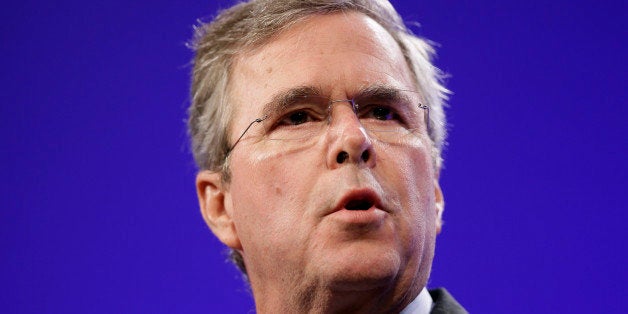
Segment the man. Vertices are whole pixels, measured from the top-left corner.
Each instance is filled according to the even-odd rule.
[[[444,201],[438,181],[445,130],[443,106],[447,91],[439,82],[439,73],[430,63],[432,49],[425,41],[410,34],[389,2],[373,0],[262,0],[239,4],[223,12],[211,23],[199,26],[193,46],[195,53],[189,126],[195,159],[200,169],[196,184],[202,215],[213,232],[232,252],[232,259],[248,278],[258,313],[462,313],[466,312],[442,289],[429,292],[425,289],[432,263],[436,235],[440,230]]]

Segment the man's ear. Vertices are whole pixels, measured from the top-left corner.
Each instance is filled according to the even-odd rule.
[[[438,235],[441,231],[443,223],[442,218],[442,216],[444,209],[445,204],[442,191],[439,184],[438,179],[434,179],[435,204],[436,214],[436,232]]]
[[[209,227],[219,240],[229,247],[233,249],[241,250],[242,248],[232,216],[232,206],[230,194],[221,180],[221,173],[202,170],[197,174],[196,183],[197,194],[202,215],[204,219]]]

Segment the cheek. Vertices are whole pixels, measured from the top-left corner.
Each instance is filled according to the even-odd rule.
[[[302,147],[291,150],[282,150],[281,146],[277,146],[277,142],[272,141],[268,144],[260,143],[246,147],[246,153],[241,153],[238,158],[231,159],[232,183],[240,186],[245,193],[250,193],[249,197],[266,199],[268,204],[274,204],[270,200],[283,203],[287,201],[294,201],[297,196],[307,192],[311,186],[307,182],[315,179],[314,169],[319,166],[321,158],[318,154],[313,153],[312,147]]]
[[[286,193],[286,185],[289,181],[283,175],[278,166],[272,162],[259,162],[237,163],[237,167],[232,167],[232,180],[230,184],[230,190],[233,199],[235,214],[236,218],[241,217],[246,218],[250,216],[258,217],[263,220],[277,210],[270,205],[275,205]]]
[[[435,199],[434,174],[431,156],[426,151],[420,154],[416,154],[410,159],[406,161],[405,169],[407,169],[407,174],[411,187],[415,190],[408,193],[409,201],[415,204],[416,208],[420,208],[420,216],[428,219],[432,218],[435,213]],[[431,222],[429,219],[427,222]]]
[[[230,191],[233,204],[233,220],[243,248],[245,260],[254,261],[255,266],[250,266],[269,270],[276,269],[277,257],[287,260],[296,260],[302,250],[312,226],[312,221],[305,219],[304,208],[309,206],[308,197],[312,184],[307,180],[312,180],[313,175],[300,167],[298,159],[290,159],[276,155],[266,159],[257,157],[251,158],[245,162],[235,161],[232,168],[232,181],[230,187]]]
[[[397,197],[401,207],[404,212],[404,218],[409,228],[420,233],[431,233],[435,227],[435,219],[436,215],[434,185],[434,175],[431,157],[425,149],[412,148],[403,152],[397,152],[393,154],[388,154],[390,158],[387,163],[389,164],[388,171],[384,176],[393,179],[395,183],[388,186],[395,190],[390,192]]]
[[[421,149],[421,153],[412,155],[408,159],[403,161],[404,174],[409,188],[404,200],[409,205],[408,210],[408,220],[411,237],[410,243],[416,248],[420,250],[421,263],[428,263],[433,255],[434,245],[436,234],[436,213],[434,188],[434,175],[431,157],[427,152]]]
[[[291,226],[295,226],[300,214],[294,209],[299,207],[299,200],[304,199],[303,193],[308,192],[303,180],[308,177],[301,171],[298,162],[287,162],[285,157],[270,154],[266,157],[260,157],[260,154],[251,154],[244,160],[232,160],[232,180],[230,186],[230,191],[234,207],[234,221],[241,237],[250,237],[251,239],[269,237],[279,237],[289,232]],[[264,234],[260,235],[259,230],[264,230]]]

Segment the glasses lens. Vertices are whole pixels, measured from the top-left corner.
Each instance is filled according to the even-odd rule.
[[[247,137],[255,138],[257,143],[284,149],[290,149],[304,147],[315,143],[330,127],[342,127],[342,125],[336,125],[334,121],[339,115],[350,113],[345,109],[338,109],[342,106],[350,108],[364,129],[372,140],[389,144],[398,145],[408,144],[421,139],[422,136],[427,134],[427,107],[421,105],[418,100],[417,94],[412,92],[397,92],[393,97],[379,95],[359,98],[352,100],[331,100],[327,97],[313,96],[305,96],[293,97],[288,101],[274,106],[266,115],[262,122],[253,129]]]

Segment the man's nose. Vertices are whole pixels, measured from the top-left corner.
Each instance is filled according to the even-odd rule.
[[[331,103],[329,113],[330,117],[329,128],[327,135],[328,144],[327,161],[328,167],[332,169],[340,167],[344,165],[355,164],[361,166],[370,168],[375,166],[376,158],[372,140],[365,129],[360,122],[355,110],[355,106],[349,101],[340,101]]]

